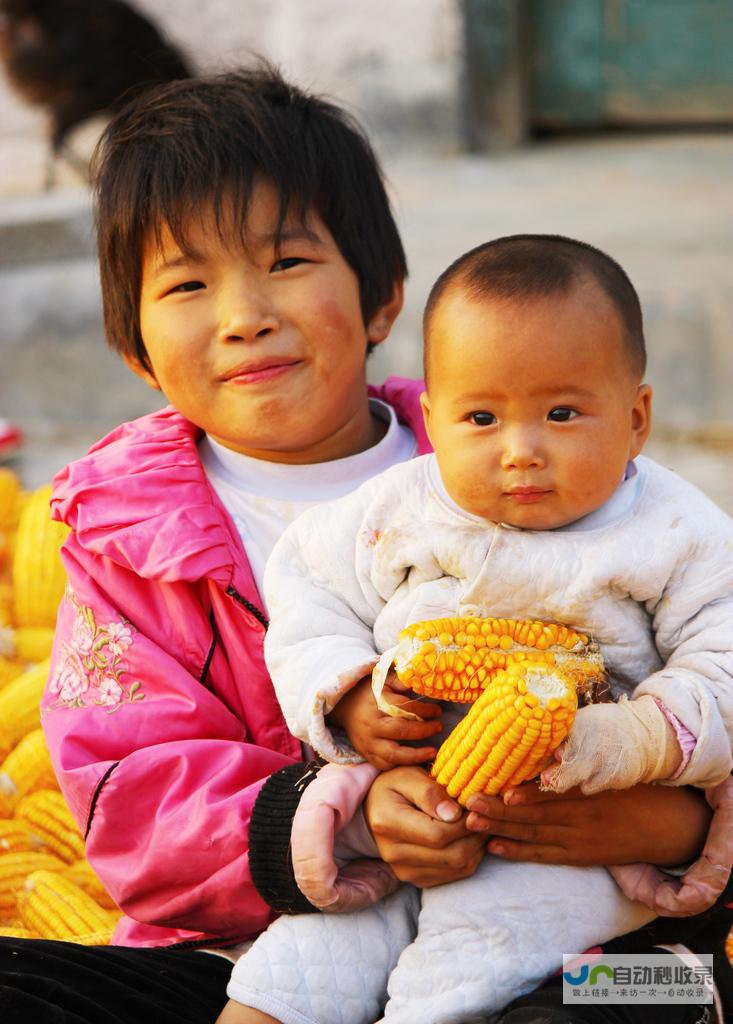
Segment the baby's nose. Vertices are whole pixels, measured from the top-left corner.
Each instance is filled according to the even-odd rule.
[[[502,467],[506,469],[524,469],[542,465],[545,461],[541,446],[540,439],[535,431],[528,429],[517,428],[502,431],[503,448],[502,453]]]

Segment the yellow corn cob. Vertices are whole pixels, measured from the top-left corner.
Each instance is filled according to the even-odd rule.
[[[49,485],[34,491],[20,515],[13,558],[14,618],[17,627],[54,627],[58,605],[63,595],[65,583],[65,575],[59,554],[60,548],[69,531],[65,525],[51,521],[49,507],[51,489]]]
[[[0,936],[8,938],[20,938],[24,939],[31,938],[40,938],[37,934],[25,928],[11,925],[4,925],[0,923]]]
[[[567,736],[577,709],[576,676],[566,667],[520,662],[498,672],[491,683],[440,747],[430,774],[462,805],[475,792],[495,794],[534,777],[545,767],[554,751]]]
[[[0,656],[0,692],[11,682],[19,676],[25,671],[25,667],[22,663]],[[0,728],[2,723],[0,719]]]
[[[589,675],[599,675],[600,657],[588,637],[564,625],[523,620],[468,617],[455,617],[422,622],[409,626],[398,635],[399,644],[394,661],[397,678],[417,694],[439,699],[466,702],[475,701],[497,673],[514,662],[553,665],[577,661]]]
[[[117,906],[86,859],[81,859],[69,865],[64,875],[77,885],[95,900],[102,908],[114,911],[119,911]]]
[[[14,745],[27,734],[40,726],[40,702],[49,672],[49,661],[47,660],[17,677],[0,691],[0,731]]]
[[[3,763],[11,751],[13,746],[4,734],[1,725],[0,728],[0,764]],[[2,814],[5,807],[5,803],[2,797],[0,797],[0,814]]]
[[[0,857],[0,917],[16,916],[16,897],[25,880],[31,872],[42,869],[48,871],[63,871],[66,866],[61,860],[51,854],[41,851],[33,852],[24,851],[5,853]]]
[[[18,477],[9,469],[0,466],[0,527],[10,527],[14,522],[20,491],[20,483]]]
[[[27,734],[8,755],[0,766],[0,817],[10,817],[14,808],[21,797],[36,790],[58,788],[50,758],[41,728]]]
[[[41,839],[46,849],[70,865],[84,855],[84,839],[60,791],[43,789],[26,796],[18,802],[14,815],[15,819],[26,824],[31,831]]]
[[[53,642],[54,629],[46,627],[25,627],[14,630],[13,637],[15,648],[15,656],[17,660],[26,663],[39,663],[49,658]]]
[[[4,624],[8,624],[12,621],[13,599],[13,591],[12,584],[9,579],[0,578],[0,618]]]
[[[89,945],[108,944],[119,916],[99,907],[91,897],[66,877],[59,873],[40,870],[31,873],[17,897],[18,910],[25,927],[46,938],[71,941]]]
[[[14,659],[16,650],[15,633],[11,625],[9,617],[4,614],[0,607],[0,658],[7,659]]]
[[[22,821],[11,819],[7,820],[0,820],[0,856],[6,853],[14,852],[37,851],[43,844],[39,836],[33,834],[27,825]]]

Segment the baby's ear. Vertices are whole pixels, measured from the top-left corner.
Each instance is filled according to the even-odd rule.
[[[144,381],[149,387],[160,392],[161,388],[157,380],[152,372],[142,365],[138,358],[127,353],[121,353],[122,359],[130,370]]]
[[[422,410],[426,431],[430,440],[430,415],[431,413],[429,397],[426,391],[420,395],[420,403]]]
[[[652,423],[651,412],[652,388],[647,384],[639,384],[636,396],[631,412],[631,425],[632,431],[630,451],[630,460],[640,454],[649,435]]]
[[[367,340],[373,344],[378,344],[387,338],[394,322],[402,309],[404,298],[403,281],[395,281],[391,296],[386,303],[379,307],[370,319],[366,326]]]

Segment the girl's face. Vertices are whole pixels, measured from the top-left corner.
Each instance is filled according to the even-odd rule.
[[[160,247],[151,239],[145,249],[140,304],[141,331],[153,372],[149,373],[131,359],[129,366],[152,386],[160,389],[180,412],[226,447],[268,461],[299,463],[327,461],[362,451],[375,441],[366,398],[365,365],[367,343],[384,341],[401,306],[401,287],[365,326],[362,318],[358,280],[323,223],[312,213],[304,223],[286,223],[277,252],[275,241],[279,198],[270,183],[260,182],[253,191],[245,239],[233,232],[221,239],[211,210],[204,210],[189,226],[185,254],[165,229]]]
[[[466,298],[458,286],[448,291],[433,314],[429,330],[430,392],[422,397],[427,428],[436,452],[444,484],[454,501],[466,511],[487,519],[526,529],[550,529],[565,525],[600,507],[621,483],[627,462],[640,452],[650,430],[650,388],[637,382],[624,344],[622,323],[610,300],[594,282],[580,283],[568,294],[519,300]]]

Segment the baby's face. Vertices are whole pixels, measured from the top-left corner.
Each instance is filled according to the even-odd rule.
[[[568,294],[526,299],[469,299],[458,287],[450,289],[436,307],[430,324],[429,393],[422,397],[427,426],[447,490],[455,502],[471,514],[525,529],[552,529],[569,523],[600,507],[621,483],[627,462],[641,451],[650,427],[650,387],[639,384],[624,345],[622,323],[612,303],[594,282],[582,282]]]

